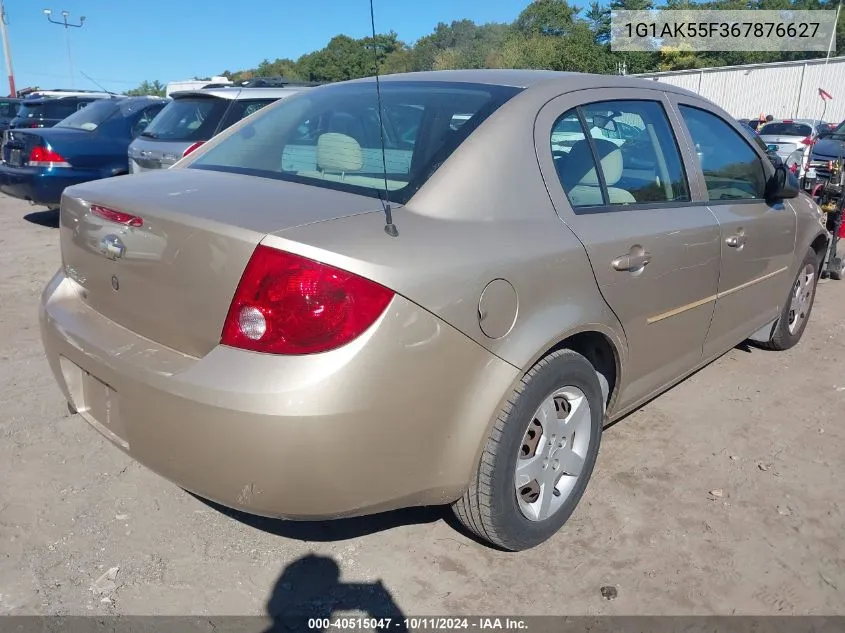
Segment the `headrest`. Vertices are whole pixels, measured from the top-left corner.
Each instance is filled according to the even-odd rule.
[[[318,169],[326,171],[353,172],[361,170],[363,166],[363,157],[360,145],[354,138],[343,134],[335,133],[325,133],[318,138],[317,147],[317,165]]]
[[[562,172],[562,176],[567,189],[579,185],[598,186],[599,182],[594,165],[594,161],[588,140],[584,139],[575,143],[566,157]],[[593,138],[593,142],[599,155],[607,187],[615,185],[622,178],[623,162],[621,151],[615,144],[605,139]]]

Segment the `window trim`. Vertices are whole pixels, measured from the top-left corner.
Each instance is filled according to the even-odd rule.
[[[758,204],[762,203],[768,204],[765,194],[766,185],[772,176],[765,164],[771,165],[768,156],[761,156],[759,149],[749,142],[740,130],[718,112],[695,103],[691,100],[676,99],[672,104],[677,108],[679,116],[689,140],[695,148],[692,136],[683,114],[682,108],[687,108],[703,112],[715,117],[733,131],[746,145],[756,157],[763,174],[764,188],[762,197],[721,200],[711,200],[709,191],[702,166],[699,161],[693,161],[702,185],[702,194],[705,198],[703,202],[709,206],[739,205]]]
[[[645,210],[657,210],[665,208],[684,208],[702,205],[702,201],[695,200],[695,196],[678,134],[676,132],[671,113],[663,99],[665,93],[659,92],[657,98],[636,97],[620,98],[605,98],[594,101],[584,101],[567,108],[554,118],[550,132],[554,130],[555,124],[569,112],[575,110],[584,135],[588,142],[596,169],[604,203],[597,205],[574,206],[571,202],[565,188],[560,184],[565,198],[574,214],[579,215]],[[657,104],[662,110],[678,156],[683,178],[686,183],[688,200],[680,201],[659,201],[628,204],[612,204],[608,202],[609,196],[601,163],[597,159],[598,154],[583,113],[584,107],[613,102],[644,102]],[[551,152],[550,143],[547,143],[548,151]]]

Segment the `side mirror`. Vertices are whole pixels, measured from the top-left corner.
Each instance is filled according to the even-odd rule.
[[[775,202],[786,199],[796,198],[801,190],[797,179],[794,174],[782,163],[775,167],[775,172],[767,184],[766,191],[766,199],[771,202]]]

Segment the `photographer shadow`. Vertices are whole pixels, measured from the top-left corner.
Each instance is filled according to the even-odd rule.
[[[382,620],[381,630],[407,632],[403,620],[405,616],[395,601],[391,593],[380,581],[372,583],[344,583],[340,581],[340,569],[336,561],[329,557],[309,554],[288,565],[277,581],[267,605],[267,611],[273,622],[264,633],[288,633],[292,631],[322,632],[332,628],[324,625],[336,617],[370,619],[375,625],[364,630],[380,630],[375,624]],[[338,616],[340,612],[348,615]]]

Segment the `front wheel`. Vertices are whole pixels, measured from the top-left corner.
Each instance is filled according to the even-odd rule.
[[[779,351],[788,349],[796,345],[801,339],[812,311],[819,274],[820,261],[818,255],[814,250],[810,249],[804,259],[790,290],[773,335],[769,342],[763,345],[769,349]]]
[[[601,387],[593,366],[582,356],[570,350],[561,350],[542,359],[523,379],[496,420],[483,452],[478,469],[465,495],[454,504],[454,511],[461,523],[481,538],[506,550],[519,551],[534,547],[554,535],[568,520],[584,493],[596,462],[604,419]]]

